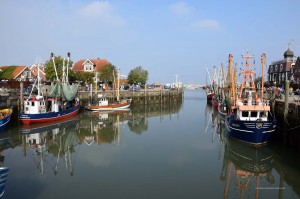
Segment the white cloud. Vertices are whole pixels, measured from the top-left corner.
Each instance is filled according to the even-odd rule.
[[[112,7],[109,3],[110,2],[102,1],[104,2],[95,1],[85,6],[82,10],[82,14],[88,17],[105,17],[110,16],[113,8]]]
[[[196,29],[205,30],[219,30],[221,28],[219,23],[217,22],[219,21],[208,19],[204,20],[200,20],[193,23],[192,22],[192,27]]]
[[[98,20],[96,21],[100,22],[104,24],[107,24],[121,26],[125,24],[125,22],[121,17],[114,13],[114,7],[107,1],[95,1],[85,6],[80,10],[80,14],[85,17],[89,19]]]
[[[169,9],[174,13],[178,15],[185,15],[190,14],[191,10],[192,12],[192,7],[188,6],[186,3],[182,2],[179,2],[175,3],[169,6]]]

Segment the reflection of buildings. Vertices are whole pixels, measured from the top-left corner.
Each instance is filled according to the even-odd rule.
[[[260,189],[268,187],[274,187],[275,179],[272,174],[274,158],[273,155],[269,149],[265,147],[257,148],[247,145],[238,142],[229,138],[227,138],[224,155],[222,170],[220,177],[221,180],[225,182],[224,198],[231,198],[237,195],[242,199],[247,193],[247,196],[252,195],[258,198]]]

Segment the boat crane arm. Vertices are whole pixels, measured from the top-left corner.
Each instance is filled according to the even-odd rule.
[[[52,59],[55,72],[57,81],[59,81],[57,72],[54,58],[54,54],[52,53],[51,53],[51,57]]]

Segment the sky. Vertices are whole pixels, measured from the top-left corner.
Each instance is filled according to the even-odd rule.
[[[57,56],[67,57],[67,52],[71,52],[71,60],[75,62],[81,59],[93,59],[97,58],[106,59],[120,70],[122,75],[126,75],[138,65],[149,72],[148,83],[158,82],[165,83],[179,82],[194,84],[206,84],[208,67],[211,77],[213,67],[221,68],[222,62],[227,69],[229,53],[233,55],[234,62],[240,69],[242,60],[241,55],[247,52],[255,56],[255,63],[259,69],[261,53],[266,53],[266,66],[277,60],[283,59],[283,53],[289,48],[294,52],[295,56],[300,56],[300,20],[299,16],[300,0],[269,0],[265,1],[257,0],[248,1],[234,0],[212,0],[208,1],[200,0],[175,1],[171,0],[79,0],[0,0],[0,65],[25,65],[30,66],[39,62],[45,63],[50,57],[51,51]]]

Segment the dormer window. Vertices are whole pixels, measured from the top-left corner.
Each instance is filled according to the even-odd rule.
[[[84,67],[84,71],[86,72],[90,72],[94,71],[94,67],[93,69],[94,64],[89,60],[87,60],[83,63]]]

